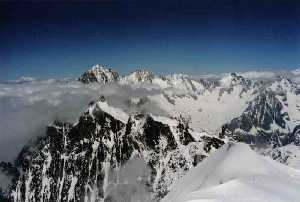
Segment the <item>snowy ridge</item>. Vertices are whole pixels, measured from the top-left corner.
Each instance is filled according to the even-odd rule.
[[[153,73],[147,70],[141,69],[139,69],[135,71],[126,76],[124,76],[120,82],[124,84],[133,84],[148,83],[152,83],[153,80],[155,76]]]
[[[297,169],[300,169],[300,148],[298,145],[292,144],[290,144],[288,145],[276,148],[260,149],[262,148],[255,148],[257,152],[265,156],[267,156],[281,163]]]
[[[120,122],[126,123],[129,117],[129,115],[127,114],[121,109],[113,107],[107,103],[108,102],[104,100],[106,99],[102,96],[99,101],[94,104],[91,105],[88,110],[91,116],[93,116],[94,111],[102,111],[106,113],[111,115],[112,116],[116,119],[122,121]]]
[[[262,157],[255,153],[246,144],[226,144],[220,149],[212,154],[205,160],[192,170],[185,176],[176,182],[172,187],[170,192],[162,202],[182,202],[186,201],[201,202],[215,201],[219,202],[256,201],[296,201],[300,198],[298,191],[300,187],[299,178],[300,180],[300,171],[285,166],[269,159]]]
[[[140,69],[136,70],[125,76],[121,76],[116,72],[111,69],[107,69],[100,65],[95,65],[92,69],[88,70],[81,75],[79,79],[82,83],[88,84],[91,83],[96,82],[100,84],[105,84],[115,82],[122,85],[131,85],[136,87],[143,86],[150,84],[159,88],[163,89],[172,88],[182,90],[185,92],[196,93],[200,93],[204,89],[203,85],[199,82],[191,78],[190,76],[182,74],[173,74],[165,76],[158,76],[149,71],[144,69]]]

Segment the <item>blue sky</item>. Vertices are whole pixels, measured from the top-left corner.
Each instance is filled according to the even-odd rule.
[[[268,0],[246,0],[162,1],[111,1],[107,0],[96,3],[24,3],[20,2],[8,3],[0,2],[0,80],[16,79],[21,76],[31,76],[39,78],[60,77],[76,77],[87,68],[97,63],[108,65],[124,74],[141,66],[145,67],[157,73],[182,72],[192,74],[238,71],[245,71],[253,69],[293,69],[300,66],[300,5],[298,1]]]

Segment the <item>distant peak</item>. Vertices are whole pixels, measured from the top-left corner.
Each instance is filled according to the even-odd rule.
[[[97,64],[93,66],[92,69],[101,68],[101,69],[105,67],[103,66],[105,65]]]
[[[278,76],[275,81],[276,82],[272,82],[271,86],[268,88],[271,89],[273,91],[278,92],[282,92],[291,91],[295,90],[295,86],[293,82],[288,78],[284,76]]]
[[[97,65],[92,66],[92,68],[88,71],[95,70],[110,71],[112,71],[112,68],[108,67],[104,65],[99,64],[95,64]]]
[[[115,71],[110,68],[106,68],[105,66],[97,64],[98,65],[95,65],[90,69],[85,72],[80,76],[79,81],[86,84],[94,82],[99,82],[97,83],[104,84],[114,82],[119,80],[120,78],[120,77],[119,73]]]
[[[230,76],[235,79],[239,80],[244,79],[244,77],[240,75],[235,72],[232,72],[231,74],[230,72]]]
[[[142,74],[147,75],[152,75],[154,74],[150,71],[144,68],[139,68],[135,70],[130,73],[131,74],[135,74],[144,75]]]
[[[151,83],[155,76],[151,71],[144,69],[138,69],[132,72],[127,76],[126,75],[126,80],[131,82],[132,83],[138,83],[147,82]]]
[[[220,80],[221,84],[225,87],[229,87],[237,85],[245,85],[247,86],[251,84],[251,80],[247,79],[240,75],[234,72],[230,73],[229,75],[225,76]]]

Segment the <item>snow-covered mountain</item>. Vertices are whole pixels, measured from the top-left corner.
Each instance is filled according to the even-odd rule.
[[[300,171],[283,165],[268,158],[259,155],[252,151],[248,145],[240,143],[238,144],[229,143],[224,145],[221,149],[213,153],[205,160],[173,185],[170,192],[162,201],[165,202],[206,202],[210,201],[223,202],[249,202],[256,201],[289,202],[299,200],[300,178]]]
[[[103,84],[105,84],[118,81],[120,78],[119,74],[111,69],[108,69],[103,66],[99,65],[95,65],[89,70],[85,72],[80,76],[79,81],[83,82],[81,83],[86,83],[97,82]]]
[[[249,144],[258,154],[269,157],[281,163],[298,168],[300,160],[300,109],[299,90],[297,80],[298,72],[253,72],[198,76],[191,76],[182,74],[158,75],[146,70],[137,70],[127,75],[122,75],[111,69],[98,65],[83,73],[76,84],[84,89],[94,89],[90,92],[100,92],[105,95],[91,101],[84,113],[80,115],[75,123],[55,121],[47,129],[47,133],[24,147],[14,163],[0,163],[0,170],[13,181],[10,186],[2,191],[7,200],[18,201],[120,201],[120,197],[126,201],[160,201],[171,191],[166,200],[170,198],[181,182],[185,185],[185,175],[199,164],[200,170],[193,178],[203,180],[199,172],[203,172],[212,177],[222,181],[220,191],[227,190],[232,186],[238,186],[224,176],[219,176],[220,172],[215,172],[210,169],[203,170],[208,161],[216,167],[223,168],[223,164],[234,166],[240,162],[231,160],[238,157],[239,152],[245,155],[244,159],[251,158],[242,174],[230,177],[239,179],[238,185],[245,187],[245,193],[241,193],[240,197],[252,188],[245,176],[260,175],[262,169],[269,176],[277,174],[268,170],[271,165],[283,172],[282,177],[287,172],[275,163],[259,159],[256,154],[243,144],[232,145],[231,143],[242,142]],[[208,160],[202,163],[204,159],[226,142],[231,142],[222,148],[217,156],[220,161]],[[187,193],[196,198],[199,194],[193,195],[194,191],[202,193],[202,187],[197,185],[195,190],[182,190],[184,202]],[[213,190],[219,188],[216,183],[203,194],[221,201]],[[265,200],[265,184],[258,193],[261,202]],[[257,166],[260,168],[256,174],[252,172]],[[134,170],[140,165],[146,165],[142,169]],[[11,92],[10,88],[5,88],[5,93]],[[231,173],[236,173],[238,169],[233,168]],[[273,183],[287,183],[280,180]],[[260,180],[269,180],[266,178],[256,178]],[[274,201],[279,200],[276,195]],[[228,200],[236,196],[232,195]]]
[[[190,76],[182,74],[162,75],[156,75],[149,71],[145,69],[138,69],[124,76],[111,69],[108,69],[101,65],[96,65],[91,69],[86,71],[80,76],[79,81],[86,84],[93,83],[105,84],[110,83],[116,83],[122,85],[128,85],[138,87],[149,85],[153,88],[165,89],[170,88],[174,88],[191,92],[200,92],[204,88],[202,83],[194,80]]]
[[[126,84],[131,84],[148,83],[152,83],[155,78],[155,75],[151,72],[147,70],[142,69],[138,69],[138,70],[132,72],[128,75],[123,77],[121,81],[121,83]]]
[[[149,166],[150,173],[149,177],[144,179],[143,176],[138,176],[143,181],[137,181],[141,186],[145,186],[151,195],[152,200],[160,199],[168,192],[171,184],[208,155],[210,151],[219,148],[224,142],[216,138],[205,136],[194,137],[182,116],[177,119],[171,119],[143,114],[129,116],[121,110],[109,106],[102,96],[99,101],[92,103],[88,109],[79,119],[75,125],[57,122],[48,127],[47,136],[28,148],[22,151],[18,159],[19,168],[24,171],[18,178],[12,193],[13,201],[91,201],[110,200],[119,189],[130,188],[130,184],[120,182],[118,178],[110,180],[111,175],[119,169],[131,159],[140,158]]]

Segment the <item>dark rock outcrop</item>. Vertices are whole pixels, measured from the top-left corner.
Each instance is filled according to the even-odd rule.
[[[93,103],[90,107],[79,119],[78,123],[74,125],[66,123],[56,122],[48,128],[46,136],[38,141],[34,146],[25,149],[20,156],[18,162],[21,172],[20,176],[16,178],[16,184],[12,192],[13,201],[69,201],[85,201],[110,200],[112,191],[108,188],[110,184],[119,184],[117,179],[112,180],[111,175],[116,172],[132,158],[141,158],[149,168],[151,174],[149,178],[143,180],[143,184],[151,194],[152,200],[157,200],[163,197],[169,190],[171,184],[199,162],[206,157],[212,148],[218,149],[224,142],[216,138],[204,137],[199,141],[195,140],[189,132],[188,124],[175,120],[170,120],[173,124],[164,123],[149,115],[139,114],[130,116],[126,124],[97,107],[97,103]]]

